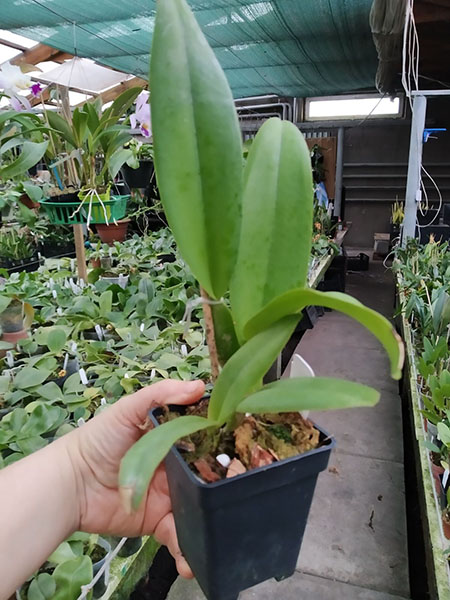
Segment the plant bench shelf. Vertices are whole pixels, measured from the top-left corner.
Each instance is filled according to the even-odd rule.
[[[410,403],[412,421],[413,443],[415,442],[414,456],[419,486],[418,493],[425,541],[431,598],[437,598],[441,600],[450,600],[450,571],[444,550],[450,546],[450,541],[444,537],[438,499],[435,490],[428,451],[424,444],[426,437],[423,418],[420,409],[420,394],[417,384],[416,355],[413,343],[411,326],[402,313],[400,320],[402,337],[405,343],[405,350],[406,358],[404,374],[404,391]],[[398,297],[401,305],[405,305],[405,296],[398,287]],[[396,282],[401,282],[400,275]]]

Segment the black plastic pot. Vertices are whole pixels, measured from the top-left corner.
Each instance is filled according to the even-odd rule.
[[[318,475],[327,467],[330,454],[336,443],[318,427],[323,445],[319,448],[292,458],[259,468],[229,479],[207,484],[195,476],[176,449],[172,449],[165,461],[178,539],[183,553],[208,600],[236,600],[241,591],[273,577],[280,581],[294,574]],[[162,412],[156,408],[151,414],[152,421],[157,424],[156,416]]]
[[[50,198],[51,202],[57,202],[66,203],[79,202],[78,192],[73,192],[69,193],[63,194]]]
[[[79,362],[77,358],[73,358],[68,360],[66,368],[66,375],[56,378],[48,380],[55,383],[61,388],[62,388],[66,380],[72,375],[79,371],[80,367]]]
[[[139,166],[137,169],[133,169],[125,164],[123,167],[123,173],[124,179],[127,184],[130,188],[147,188],[154,172],[154,166],[152,161],[148,160],[143,160],[139,162]]]

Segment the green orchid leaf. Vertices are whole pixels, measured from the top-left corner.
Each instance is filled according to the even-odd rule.
[[[64,562],[57,566],[53,573],[53,577],[56,584],[56,592],[53,597],[53,600],[77,600],[80,594],[81,586],[86,585],[93,579],[93,571],[92,562],[89,557],[84,555],[75,559]]]
[[[381,395],[373,388],[357,383],[335,378],[315,377],[300,377],[289,379],[279,380],[264,387],[259,391],[243,400],[237,407],[237,412],[244,413],[277,413],[312,410],[316,411],[375,406]]]
[[[0,179],[7,180],[25,174],[28,170],[39,162],[45,153],[48,145],[48,141],[42,142],[34,142],[26,141],[23,145],[20,155],[12,162],[6,166],[0,169]]]
[[[71,546],[68,541],[65,541],[60,544],[52,554],[48,557],[47,561],[53,564],[57,565],[67,561],[75,559],[77,556],[73,551]]]
[[[37,202],[42,199],[43,195],[43,192],[41,187],[30,182],[22,182],[22,186],[25,192],[29,197],[32,201]]]
[[[17,439],[16,444],[17,448],[13,449],[19,450],[26,456],[35,452],[46,446],[48,444],[48,440],[47,440],[42,437],[37,435],[38,436],[34,436],[22,439]]]
[[[231,284],[231,301],[233,314],[237,323],[239,339],[245,323],[272,300],[288,290],[306,285],[311,249],[311,225],[313,218],[313,188],[310,153],[302,134],[293,123],[274,118],[265,122],[256,136],[249,153],[244,176],[242,228],[236,269]]]
[[[222,304],[216,304],[211,306],[213,318],[216,345],[221,366],[225,365],[229,359],[239,348],[239,343],[236,334],[231,312],[228,307],[221,303]]]
[[[5,394],[9,389],[11,381],[9,376],[0,376],[0,394]],[[0,348],[1,350],[1,345]]]
[[[281,319],[251,339],[234,354],[225,365],[216,382],[210,400],[208,412],[208,417],[222,424],[233,414],[236,408],[245,397],[260,386],[263,378],[289,339],[298,323],[299,317],[295,315],[290,315]]]
[[[232,95],[225,76],[213,52],[206,41],[185,0],[165,0],[158,3],[151,58],[150,78],[152,90],[151,103],[155,161],[159,190],[167,218],[183,257],[200,283],[211,297],[220,298],[228,289],[237,254],[240,223],[242,176],[242,151],[241,134]]]
[[[57,406],[52,406],[41,404],[35,408],[22,428],[20,432],[20,437],[23,438],[30,436],[37,436],[55,430],[61,425],[68,413],[63,409]]]
[[[41,573],[31,581],[30,585],[27,592],[27,600],[53,600],[56,589],[56,583],[54,579],[50,574],[46,573]]]
[[[215,421],[195,416],[182,416],[157,427],[144,435],[127,453],[121,463],[119,481],[122,497],[128,509],[137,510],[154,474],[155,470],[170,450],[173,444],[182,437],[207,428],[216,426]]]
[[[101,294],[99,301],[99,306],[100,316],[104,318],[112,311],[113,295],[112,291],[106,291]]]
[[[54,111],[46,111],[46,116],[50,125],[54,130],[58,131],[62,138],[71,145],[75,150],[78,146],[73,131],[68,121],[58,113]]]
[[[119,171],[122,167],[133,155],[132,151],[128,149],[121,148],[113,153],[109,159],[108,163],[108,167],[110,175],[113,180],[115,179]]]
[[[67,336],[64,330],[60,328],[52,328],[52,330],[49,334],[47,338],[47,345],[50,351],[54,353],[59,353],[64,347],[67,341]]]
[[[61,401],[63,398],[62,389],[54,382],[51,381],[39,387],[35,390],[36,394],[49,401]]]
[[[86,386],[81,383],[80,374],[77,372],[69,376],[64,383],[63,387],[64,395],[69,394],[75,394],[80,392],[84,392]]]
[[[14,382],[15,387],[22,390],[30,388],[41,384],[51,375],[51,371],[43,368],[39,369],[31,367],[24,367],[19,371],[15,377]]]
[[[12,301],[12,298],[7,296],[3,295],[0,294],[0,314],[4,312],[8,307]]]
[[[314,305],[335,309],[353,318],[366,328],[381,342],[389,356],[391,365],[391,376],[395,379],[400,379],[404,358],[404,347],[401,339],[388,319],[371,309],[366,307],[353,297],[339,292],[322,292],[306,288],[302,288],[285,293],[271,302],[259,313],[248,322],[244,328],[244,334],[247,339],[267,328],[270,324],[288,314],[299,313],[307,306]]]
[[[450,429],[445,423],[441,422],[437,424],[438,434],[439,439],[447,446],[450,447]]]

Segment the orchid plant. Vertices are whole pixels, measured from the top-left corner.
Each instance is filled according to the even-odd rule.
[[[0,95],[9,98],[12,108],[0,110],[0,181],[4,182],[23,176],[28,170],[39,162],[45,153],[48,143],[37,130],[40,124],[40,120],[38,116],[31,113],[21,112],[24,108],[28,110],[32,107],[27,97],[20,94],[21,91],[30,90],[32,83],[30,77],[17,66],[6,63],[0,67]]]
[[[390,358],[392,377],[399,379],[403,358],[403,345],[390,322],[352,297],[336,292],[323,293],[307,288],[307,275],[311,244],[311,226],[313,215],[313,186],[309,151],[301,133],[292,123],[275,119],[268,120],[259,131],[252,145],[243,171],[241,134],[232,95],[225,76],[185,0],[165,0],[158,4],[151,56],[152,108],[155,163],[162,202],[181,254],[200,283],[209,335],[208,343],[213,370],[219,371],[209,403],[207,418],[186,415],[169,421],[144,435],[123,458],[120,473],[120,484],[126,508],[137,509],[158,465],[179,438],[207,428],[233,428],[235,413],[261,413],[332,409],[374,405],[380,399],[377,391],[361,384],[324,377],[286,379],[262,386],[264,376],[292,334],[305,306],[322,305],[348,314],[370,330],[384,346]],[[224,299],[230,292],[231,306]],[[212,327],[208,316],[212,308]]]

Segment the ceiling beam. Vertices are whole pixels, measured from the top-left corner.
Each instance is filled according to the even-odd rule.
[[[25,51],[26,49],[26,47],[17,43],[7,40],[0,38],[0,44],[20,51]]]
[[[31,64],[35,65],[42,62],[51,60],[52,61],[60,62],[65,59],[60,56],[66,54],[57,49],[39,43],[38,45],[30,49],[24,51],[19,55],[11,60],[11,64],[20,66],[22,64]],[[69,57],[72,55],[66,55]]]

